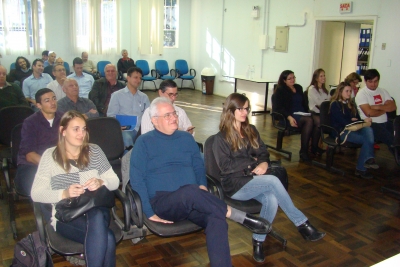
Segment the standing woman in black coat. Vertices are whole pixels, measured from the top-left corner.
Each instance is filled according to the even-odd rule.
[[[294,82],[296,78],[293,71],[289,70],[285,70],[281,74],[278,81],[278,86],[274,94],[273,101],[273,110],[284,115],[291,127],[301,129],[301,139],[300,160],[307,162],[311,161],[308,150],[310,140],[312,139],[311,153],[315,155],[321,154],[326,151],[318,147],[318,144],[320,136],[320,131],[314,124],[311,116],[302,116],[293,113],[298,112],[308,112],[309,110],[304,97],[302,86]]]

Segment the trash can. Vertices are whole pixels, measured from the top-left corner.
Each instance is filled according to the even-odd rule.
[[[203,94],[210,95],[214,94],[213,93],[213,90],[215,78],[215,75],[213,70],[209,68],[205,68],[201,71],[202,89]]]

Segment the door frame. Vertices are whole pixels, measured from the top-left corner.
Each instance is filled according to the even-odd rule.
[[[348,22],[368,24],[368,23],[372,22],[372,37],[370,41],[371,43],[370,47],[371,47],[370,51],[368,67],[370,69],[373,65],[373,58],[375,45],[376,27],[378,16],[355,16],[351,17],[339,16],[323,16],[319,17],[315,17],[314,32],[314,41],[311,48],[312,50],[312,61],[310,73],[312,73],[315,69],[319,68],[318,64],[319,48],[316,44],[321,42],[320,41],[321,21],[341,22],[345,22],[344,23]]]

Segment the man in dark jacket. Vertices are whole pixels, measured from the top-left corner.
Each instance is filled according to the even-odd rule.
[[[105,77],[95,81],[93,85],[92,89],[89,94],[89,98],[95,104],[100,116],[106,116],[109,102],[111,97],[111,94],[125,87],[123,83],[117,80],[117,70],[114,64],[109,64],[105,66],[104,73],[105,71]]]

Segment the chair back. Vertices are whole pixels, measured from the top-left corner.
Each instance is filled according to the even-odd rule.
[[[396,110],[389,112],[387,112],[387,116],[389,121],[393,121],[397,116],[397,108]],[[392,100],[396,103],[395,99],[392,97]]]
[[[150,72],[149,66],[147,61],[145,60],[137,60],[136,63],[136,67],[140,68],[142,70],[143,74],[143,76],[148,75]]]
[[[111,62],[109,61],[99,61],[97,64],[97,69],[100,74],[101,77],[105,77],[105,74],[104,69],[107,64],[111,64]]]
[[[169,74],[169,68],[168,64],[166,60],[158,60],[155,62],[155,66],[157,73],[161,76],[163,76]]]
[[[11,139],[11,135],[13,128],[17,125],[22,123],[28,117],[35,112],[29,107],[25,106],[12,106],[10,107],[5,107],[0,110],[0,143],[7,146],[10,146]]]
[[[330,126],[328,127],[323,127],[323,131],[325,134],[329,134],[333,131],[330,128],[331,125],[329,112],[330,108],[330,101],[323,101],[320,106],[320,125],[323,126],[321,125]]]
[[[102,149],[106,156],[109,161],[115,160],[121,158],[124,152],[124,146],[121,127],[120,123],[115,118],[109,117],[100,117],[96,118],[91,118],[87,120],[87,126],[89,134],[89,142],[96,144]]]
[[[186,60],[179,59],[181,60],[176,60],[175,63],[175,67],[178,73],[178,77],[188,73],[189,71],[188,65]]]
[[[10,71],[16,69],[16,67],[15,62],[14,62],[10,64]]]
[[[14,166],[17,166],[17,163],[18,153],[21,141],[22,123],[20,123],[14,127],[11,133],[11,161]]]
[[[208,137],[206,141],[205,140],[204,153],[204,160],[206,172],[206,174],[216,179],[221,182],[220,171],[219,167],[216,161],[212,148],[214,142],[215,136],[216,135],[211,135],[213,136]]]
[[[66,72],[67,77],[70,73],[70,67],[68,62],[64,62],[63,64]]]

